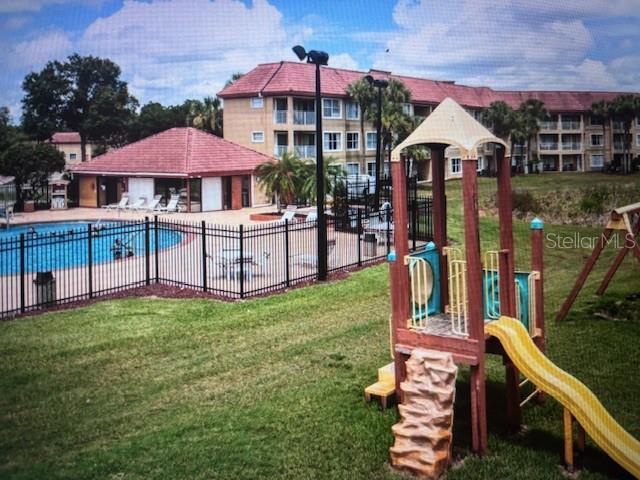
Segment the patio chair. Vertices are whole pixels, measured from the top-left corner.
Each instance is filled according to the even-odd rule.
[[[318,220],[318,216],[317,211],[310,211],[305,220],[307,222],[317,221]]]
[[[157,206],[153,211],[160,213],[176,213],[180,211],[179,205],[178,204],[180,199],[180,195],[176,194],[171,196],[171,198],[166,206]]]
[[[127,192],[124,192],[119,202],[110,204],[108,205],[104,205],[101,207],[107,210],[122,210],[126,209],[129,200],[129,196]]]
[[[125,207],[125,210],[130,211],[138,211],[145,208],[147,202],[147,198],[145,196],[141,196],[134,202],[127,207]]]
[[[298,265],[311,268],[316,268],[318,264],[318,258],[317,254],[297,254],[290,257],[293,265]],[[327,259],[333,259],[337,261],[336,250],[336,240],[332,239],[327,241]]]
[[[295,218],[296,210],[291,209],[293,210],[286,210],[285,212],[280,219],[276,220],[276,222],[281,223],[285,223],[286,220],[290,223],[295,222]]]

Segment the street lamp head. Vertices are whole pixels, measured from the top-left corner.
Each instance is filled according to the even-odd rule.
[[[367,75],[362,78],[366,81],[372,86],[378,88],[387,88],[389,84],[390,83],[386,80],[382,79],[374,79],[371,75]]]
[[[303,46],[297,45],[292,48],[292,49],[300,61],[304,60],[307,55],[306,51]]]
[[[389,82],[387,80],[381,79],[380,80],[376,80],[376,86],[378,86],[380,88],[386,88],[389,86]]]
[[[372,76],[371,75],[367,75],[362,78],[371,85],[375,84],[374,83],[374,80]]]

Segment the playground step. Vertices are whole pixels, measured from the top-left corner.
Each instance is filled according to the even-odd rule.
[[[365,401],[370,402],[373,397],[377,397],[380,399],[381,407],[386,409],[388,405],[387,403],[388,399],[395,394],[395,383],[380,382],[376,382],[365,389]]]

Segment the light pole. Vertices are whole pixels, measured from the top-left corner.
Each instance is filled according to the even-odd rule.
[[[377,96],[377,126],[376,149],[375,187],[374,200],[374,206],[376,210],[379,208],[380,202],[380,178],[382,147],[381,136],[382,104],[382,90],[388,87],[389,83],[383,79],[375,79],[370,75],[363,77],[369,84],[378,89]]]
[[[316,188],[317,196],[316,200],[317,210],[317,246],[318,268],[318,281],[324,281],[327,277],[327,226],[325,212],[325,186],[323,152],[322,144],[323,140],[322,135],[322,122],[321,83],[320,66],[328,64],[329,55],[326,52],[314,50],[306,51],[303,46],[297,45],[292,49],[300,61],[306,60],[309,63],[315,64],[315,100],[316,122]]]

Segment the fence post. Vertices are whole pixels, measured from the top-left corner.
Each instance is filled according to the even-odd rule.
[[[88,260],[87,258],[88,270],[88,282],[89,298],[93,298],[93,271],[92,238],[92,224],[88,224],[87,229],[87,239],[88,243],[87,248],[87,252]]]
[[[357,246],[358,264],[359,268],[362,264],[361,244],[362,240],[361,236],[362,232],[362,228],[361,209],[358,208],[357,212]]]
[[[159,244],[158,223],[158,219],[157,215],[154,215],[154,231],[155,253],[155,284],[159,283]]]
[[[244,225],[240,224],[239,229],[239,242],[240,264],[240,298],[244,298],[244,256],[243,233],[243,226]]]
[[[202,272],[203,292],[207,292],[207,265],[206,258],[207,260],[206,241],[206,225],[204,220],[202,220],[201,225],[202,252]]]
[[[21,232],[20,237],[20,310],[22,314],[26,311],[25,298],[25,234]]]
[[[150,285],[151,276],[150,267],[150,229],[149,218],[145,216],[145,272],[146,276],[145,277],[145,281],[146,285]]]
[[[285,218],[285,261],[286,287],[288,288],[290,285],[290,264],[289,260],[290,256],[289,229],[289,220]]]
[[[416,249],[417,229],[418,221],[417,223],[418,213],[418,205],[417,200],[414,196],[414,198],[411,202],[412,234],[412,250],[415,251]]]
[[[389,212],[390,209],[386,209],[386,213],[385,214],[387,230],[386,235],[386,243],[387,255],[389,255],[391,249],[390,246],[390,242],[391,220]]]

